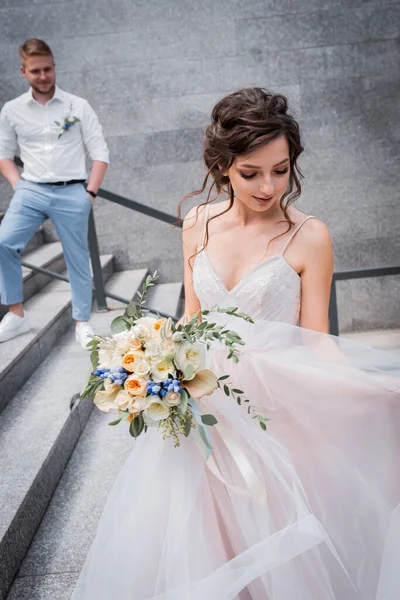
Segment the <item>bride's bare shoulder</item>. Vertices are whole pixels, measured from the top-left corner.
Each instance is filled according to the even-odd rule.
[[[219,203],[201,204],[193,207],[189,211],[184,219],[183,230],[193,229],[195,232],[204,231],[206,213],[210,217],[217,216],[222,213],[228,208],[229,203],[228,201],[218,202]]]
[[[333,265],[333,251],[331,237],[327,225],[322,221],[315,217],[308,219],[300,229],[296,235],[297,240],[297,248],[299,255],[303,257],[304,263],[315,263],[316,259],[325,264]],[[304,213],[301,219],[296,219],[295,226],[305,218]]]
[[[314,248],[324,246],[331,246],[331,238],[328,227],[324,222],[317,218],[313,217],[308,219],[302,228],[307,237],[309,242]]]

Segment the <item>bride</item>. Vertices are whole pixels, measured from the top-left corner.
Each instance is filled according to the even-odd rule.
[[[99,527],[73,596],[73,600],[395,600],[400,597],[400,472],[398,468],[400,445],[400,362],[398,357],[328,335],[328,305],[333,266],[331,242],[327,227],[315,217],[305,215],[293,205],[301,190],[301,176],[297,163],[302,148],[298,125],[289,113],[285,97],[256,88],[241,90],[222,99],[213,109],[211,123],[205,132],[204,157],[209,171],[200,194],[212,182],[206,202],[191,210],[185,220],[183,238],[185,273],[185,316],[193,315],[201,308],[236,306],[253,317],[255,325],[219,313],[214,319],[239,332],[246,342],[237,365],[228,360],[218,342],[208,353],[209,366],[217,373],[231,373],[231,382],[270,418],[267,433],[221,390],[202,400],[203,408],[215,414],[221,427],[211,429],[213,452],[220,479],[207,467],[190,436],[177,449],[153,430],[138,439],[109,496]]]

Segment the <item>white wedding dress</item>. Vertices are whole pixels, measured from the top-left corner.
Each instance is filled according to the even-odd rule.
[[[109,496],[98,530],[72,599],[75,600],[400,600],[400,359],[391,354],[297,327],[301,298],[301,279],[284,258],[285,247],[280,254],[265,259],[229,292],[215,271],[205,249],[197,255],[193,274],[196,292],[203,308],[237,306],[255,319],[255,326],[219,313],[211,318],[239,332],[247,343],[236,366],[226,359],[226,353],[217,342],[208,354],[209,364],[219,375],[230,373],[233,387],[241,389],[270,419],[267,433],[239,406],[220,390],[200,403],[203,411],[217,415],[219,426],[210,429],[215,463],[225,484],[208,468],[192,437],[183,440],[180,448],[174,448],[171,440],[163,441],[157,429],[139,437]],[[115,435],[126,434],[116,428]]]

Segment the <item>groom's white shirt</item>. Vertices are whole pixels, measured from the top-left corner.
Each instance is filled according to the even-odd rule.
[[[56,86],[55,95],[43,107],[33,98],[32,89],[13,100],[6,103],[0,113],[0,159],[13,159],[19,148],[21,160],[24,164],[23,179],[35,182],[44,182],[64,181],[87,178],[85,147],[91,159],[109,163],[109,153],[97,115],[86,100],[66,92]],[[56,124],[56,120],[62,125],[66,117],[76,117],[80,119],[59,137],[61,126]]]

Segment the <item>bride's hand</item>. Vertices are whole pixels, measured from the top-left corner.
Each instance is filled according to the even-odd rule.
[[[198,312],[191,315],[185,313],[178,321],[176,324],[176,328],[180,325],[184,326],[188,324],[191,320],[193,317],[197,316],[197,324],[199,324],[202,322],[201,313],[199,310]]]
[[[176,326],[177,327],[181,325],[183,326],[187,325],[190,320],[190,317],[187,315],[185,314],[177,321]]]

